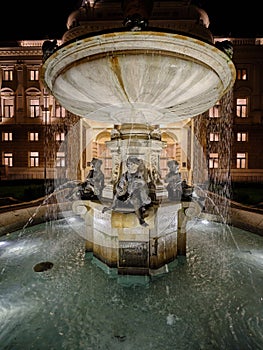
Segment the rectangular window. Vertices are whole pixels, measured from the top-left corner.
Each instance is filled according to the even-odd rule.
[[[237,153],[236,164],[238,169],[243,169],[247,168],[247,158],[246,153]]]
[[[215,141],[215,142],[219,141],[219,132],[211,132],[209,138],[210,141]]]
[[[30,99],[30,116],[31,118],[35,118],[40,116],[40,108],[39,99]]]
[[[66,116],[66,112],[65,108],[61,106],[58,104],[56,104],[55,109],[55,116],[58,118],[64,118]]]
[[[236,113],[237,117],[239,117],[243,118],[247,117],[247,104],[248,106],[247,98],[237,98],[236,103]]]
[[[2,99],[2,105],[3,117],[6,118],[10,118],[14,117],[14,100],[13,98],[9,99],[6,98]]]
[[[238,70],[237,68],[237,80],[247,80],[247,69],[243,68],[239,68]]]
[[[210,153],[209,156],[209,168],[218,168],[218,162],[219,164],[218,157],[218,153]]]
[[[3,70],[3,75],[2,79],[5,81],[13,81],[13,70],[7,69],[5,70]]]
[[[55,141],[64,141],[65,139],[65,133],[63,132],[58,132],[56,133],[55,134]]]
[[[6,165],[10,167],[14,166],[13,165],[13,154],[8,152],[4,152],[4,156],[2,157],[4,157],[3,161],[4,165]]]
[[[237,135],[237,141],[240,142],[244,142],[248,141],[248,134],[245,132],[238,132]]]
[[[39,70],[35,69],[33,69],[29,71],[29,80],[32,81],[38,81],[39,79]]]
[[[209,110],[209,117],[212,118],[217,118],[221,116],[221,107],[219,102],[217,102],[216,105],[215,105],[211,108]]]
[[[13,133],[11,132],[2,132],[2,141],[13,141]]]
[[[39,141],[39,133],[37,132],[29,132],[28,135],[29,141]]]
[[[38,167],[39,165],[39,152],[30,152],[29,157],[29,166],[32,167]]]
[[[57,152],[56,165],[58,167],[65,167],[65,152]]]

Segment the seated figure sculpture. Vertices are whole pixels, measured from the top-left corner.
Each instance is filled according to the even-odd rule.
[[[140,225],[144,226],[148,226],[144,219],[145,215],[146,207],[151,203],[151,199],[149,196],[149,190],[145,176],[146,173],[145,166],[142,160],[136,157],[129,156],[126,162],[127,171],[122,174],[116,186],[115,193],[112,205],[110,208],[104,206],[103,213],[107,210],[117,210],[121,211],[130,210],[134,211],[137,216],[139,220]]]
[[[179,163],[175,160],[169,160],[167,163],[169,170],[165,178],[165,182],[168,183],[166,187],[166,188],[168,192],[168,199],[172,201],[190,201],[192,200],[193,188],[192,186],[188,185],[186,180],[185,179],[182,181],[180,172],[179,171]]]
[[[93,158],[91,162],[91,167],[92,167],[87,176],[85,181],[78,184],[66,197],[68,199],[96,200],[100,199],[104,185],[104,175],[101,169],[102,161],[100,160],[101,159]]]
[[[104,175],[101,169],[102,162],[100,159],[94,158],[93,158],[91,162],[91,167],[92,167],[87,176],[86,179],[81,185],[82,188],[79,190],[80,194],[79,194],[81,199],[98,199],[101,197],[102,191],[104,187]]]
[[[166,188],[168,192],[168,199],[172,201],[179,201],[181,200],[182,192],[182,188],[181,183],[182,185],[181,175],[179,171],[179,163],[175,160],[170,160],[166,163],[169,169],[169,171],[165,177],[164,180],[167,184]]]

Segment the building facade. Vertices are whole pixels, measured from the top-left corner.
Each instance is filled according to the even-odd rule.
[[[41,81],[42,47],[44,40],[34,41],[29,40],[10,43],[0,43],[0,122],[1,180],[36,179],[83,180],[89,170],[89,163],[94,156],[103,160],[103,169],[106,179],[110,181],[112,172],[111,153],[106,143],[111,140],[111,132],[115,126],[110,124],[106,125],[73,115],[60,106]],[[160,126],[161,136],[164,145],[160,158],[160,171],[163,178],[168,173],[167,160],[176,159],[179,163],[182,177],[190,183],[204,182],[207,178],[221,180],[225,178],[235,182],[263,182],[263,38],[214,38],[214,42],[228,40],[232,42],[234,51],[233,59],[237,74],[234,88],[220,101],[203,115],[164,127]],[[58,45],[86,32],[90,32],[109,28],[120,27],[121,17],[119,6],[112,12],[113,3],[109,3],[110,8],[97,9],[97,17],[90,13],[88,23],[86,17],[88,12],[82,8],[68,16],[68,30]],[[205,12],[199,11],[201,24],[196,25],[196,13],[187,12],[187,16],[192,18],[174,20],[175,13],[170,10],[171,2],[169,2],[163,14],[157,7],[153,10],[152,21],[154,27],[165,27],[169,30],[193,30],[206,40],[212,39],[207,28],[209,20]],[[110,13],[114,17],[112,21],[105,20]],[[167,18],[167,13],[171,14],[171,19]],[[103,16],[100,11],[106,12]]]

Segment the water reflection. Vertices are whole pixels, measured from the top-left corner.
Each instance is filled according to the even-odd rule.
[[[78,233],[83,229],[83,222],[79,219],[74,220],[65,219],[28,228],[22,232],[16,232],[0,239],[0,295],[0,343],[3,350],[47,349],[92,350],[160,349],[169,350],[262,349],[263,341],[263,237],[245,231],[219,224],[197,220],[189,222],[188,227],[187,256],[185,260],[179,260],[172,272],[143,284],[131,284],[128,288],[115,274],[109,275],[100,269],[90,255],[85,255],[84,241]],[[43,261],[53,262],[52,269],[36,273],[33,266]]]

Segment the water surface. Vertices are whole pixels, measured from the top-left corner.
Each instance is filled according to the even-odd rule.
[[[99,267],[91,255],[85,255],[84,241],[80,234],[84,228],[84,224],[79,218],[72,217],[38,225],[0,238],[0,338],[1,350],[58,350],[62,349],[73,350],[147,350],[151,349],[174,350],[250,350],[263,350],[263,237],[242,230],[216,223],[195,220],[188,223],[186,259],[179,259],[174,269],[167,274],[149,281],[145,278],[134,280],[128,285],[129,279],[118,278],[116,274],[108,275]],[[54,267],[42,272],[34,272],[34,265],[44,261],[52,262]]]

